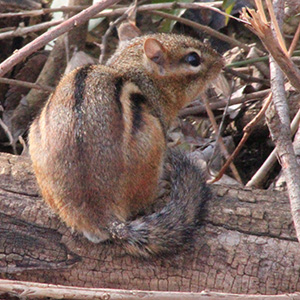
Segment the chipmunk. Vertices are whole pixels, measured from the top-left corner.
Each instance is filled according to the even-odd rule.
[[[29,149],[35,173],[43,198],[68,226],[82,233],[91,241],[95,243],[111,239],[121,243],[129,254],[146,257],[176,251],[191,238],[191,234],[196,227],[202,206],[207,197],[207,188],[200,171],[184,154],[166,149],[166,138],[167,130],[181,108],[196,97],[210,81],[216,78],[223,66],[223,59],[217,52],[197,40],[187,36],[171,34],[153,34],[135,38],[119,48],[106,65],[89,65],[76,69],[63,78],[30,128],[29,139]],[[159,179],[165,162],[169,162],[171,182],[171,200],[161,211],[148,215],[135,218],[137,214],[154,202]]]

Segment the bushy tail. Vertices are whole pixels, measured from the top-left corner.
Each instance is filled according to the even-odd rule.
[[[113,223],[110,227],[110,232],[113,239],[122,244],[127,252],[133,255],[146,257],[179,250],[185,244],[193,240],[192,235],[198,224],[200,213],[207,198],[209,198],[209,190],[205,183],[201,170],[184,154],[178,151],[170,150],[168,153],[167,162],[170,166],[171,188],[171,201],[160,211],[147,216],[144,216],[133,221],[125,223]]]

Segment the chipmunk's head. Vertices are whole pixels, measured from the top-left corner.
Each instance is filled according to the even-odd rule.
[[[152,34],[135,38],[121,45],[116,52],[108,62],[107,65],[115,69],[129,78],[138,77],[141,81],[143,76],[145,76],[152,81],[163,94],[168,94],[171,100],[178,103],[178,107],[182,107],[186,103],[195,99],[204,89],[207,85],[218,76],[224,64],[222,56],[209,46],[204,44],[198,40],[187,36],[174,34]]]
[[[216,78],[224,64],[221,55],[208,46],[197,40],[187,36],[171,34],[157,34],[155,35],[150,35],[145,38],[143,43],[144,63],[147,71],[152,75],[163,82],[165,78],[169,83],[174,81],[174,84],[182,86],[182,89],[186,90],[191,98],[198,95],[210,81]]]

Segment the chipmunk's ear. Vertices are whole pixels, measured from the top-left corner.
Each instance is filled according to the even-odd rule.
[[[144,43],[144,52],[147,58],[156,64],[160,66],[163,66],[165,62],[165,49],[161,43],[157,40],[154,38],[147,38]]]

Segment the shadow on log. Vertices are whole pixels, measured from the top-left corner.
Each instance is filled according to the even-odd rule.
[[[214,197],[208,203],[203,223],[196,233],[194,242],[177,255],[143,260],[126,255],[119,246],[111,244],[92,244],[79,234],[73,233],[53,214],[40,197],[28,158],[14,156],[7,154],[0,154],[0,278],[85,287],[171,291],[199,292],[205,289],[220,292],[246,294],[276,294],[300,291],[300,248],[295,236],[290,213],[289,201],[286,193],[257,190],[248,190],[218,186],[213,187]]]

